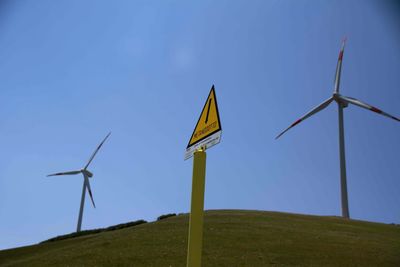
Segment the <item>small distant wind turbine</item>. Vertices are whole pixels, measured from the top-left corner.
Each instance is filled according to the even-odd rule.
[[[287,131],[301,122],[327,107],[332,101],[336,101],[338,105],[339,121],[339,140],[340,162],[341,186],[342,217],[349,218],[348,198],[347,187],[346,169],[345,156],[344,133],[343,118],[343,108],[347,107],[349,103],[366,109],[398,121],[400,121],[400,119],[387,113],[386,113],[379,109],[354,98],[344,96],[339,93],[339,88],[342,63],[343,56],[346,39],[343,39],[342,46],[339,54],[334,83],[334,91],[332,96],[328,99],[313,109],[302,117],[296,121],[276,137],[277,140],[281,136]]]
[[[96,207],[93,198],[92,192],[90,186],[89,180],[93,175],[90,171],[86,170],[103,144],[109,136],[110,136],[111,132],[107,134],[107,135],[99,145],[96,149],[83,169],[80,170],[64,172],[47,175],[48,177],[50,176],[71,175],[82,174],[84,179],[83,184],[82,194],[79,214],[77,226],[77,232],[81,232],[81,227],[83,212],[85,197],[86,189],[87,189],[92,202],[94,208]]]

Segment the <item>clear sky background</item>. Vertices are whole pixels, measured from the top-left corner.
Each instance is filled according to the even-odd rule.
[[[221,143],[208,151],[205,202],[205,209],[255,209],[319,215],[341,215],[340,198],[337,105],[333,105],[294,128],[276,142],[275,136],[298,118],[332,94],[334,74],[342,36],[349,38],[344,56],[341,89],[342,94],[358,98],[396,116],[400,116],[400,6],[390,1],[144,1],[2,1],[0,5],[0,249],[36,243],[45,239],[75,231],[83,181],[81,176],[45,177],[50,173],[82,168],[99,142],[111,130],[111,135],[89,168],[94,174],[91,184],[97,209],[86,199],[82,229],[92,229],[140,219],[151,221],[161,214],[189,212],[190,206],[192,160],[183,161],[184,151],[212,84],[215,84],[223,131]],[[355,219],[387,223],[400,223],[400,123],[351,105],[344,113],[350,215]]]

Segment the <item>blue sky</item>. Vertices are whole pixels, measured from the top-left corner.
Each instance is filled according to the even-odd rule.
[[[192,160],[183,161],[184,151],[212,84],[215,85],[223,131],[221,143],[208,151],[205,202],[205,209],[256,209],[320,215],[341,215],[340,198],[337,107],[333,105],[292,129],[276,142],[275,136],[302,115],[332,94],[334,74],[342,37],[347,35],[348,41],[344,56],[341,84],[341,94],[358,98],[396,116],[400,116],[400,31],[399,6],[389,1],[157,1],[27,1],[2,1],[0,12],[0,249],[32,244],[54,236],[73,232],[76,227],[82,184],[82,176],[44,177],[50,173],[82,168],[97,145],[108,132],[113,132],[89,168],[94,174],[91,184],[97,208],[93,209],[87,197],[82,228],[89,229],[141,219],[152,221],[162,214],[188,212],[190,204]],[[344,112],[350,214],[352,218],[387,223],[400,223],[399,122],[350,105]]]

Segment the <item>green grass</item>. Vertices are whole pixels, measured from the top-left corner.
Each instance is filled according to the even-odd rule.
[[[230,210],[206,211],[204,230],[203,253],[203,266],[368,266],[400,266],[400,226],[341,219],[336,217],[310,216],[273,212]],[[188,225],[188,215],[184,214],[167,218],[156,222],[142,224],[118,230],[98,233],[25,247],[0,251],[0,266],[158,266],[185,266],[186,260]]]

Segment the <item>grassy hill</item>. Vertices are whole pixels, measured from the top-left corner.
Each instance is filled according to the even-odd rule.
[[[206,212],[204,230],[203,266],[368,266],[400,266],[400,226],[349,220],[335,217],[310,216],[273,212],[230,210],[213,210]],[[158,266],[185,266],[186,262],[188,223],[188,213],[155,222],[142,224],[118,230],[98,233],[25,247],[0,251],[0,266]]]

